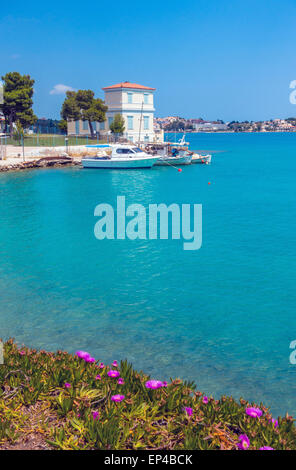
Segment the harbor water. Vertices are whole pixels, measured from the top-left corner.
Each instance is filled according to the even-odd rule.
[[[225,393],[269,406],[274,414],[290,413],[296,415],[296,366],[289,362],[291,341],[296,339],[295,305],[296,301],[296,256],[295,243],[296,221],[296,133],[263,133],[259,134],[187,134],[191,149],[213,153],[212,165],[185,165],[179,173],[176,168],[158,167],[145,170],[83,170],[79,168],[47,169],[0,174],[0,338],[14,337],[19,344],[51,350],[64,349],[73,352],[82,348],[105,362],[126,359],[156,379],[167,380],[172,377],[194,380],[198,389],[217,398]],[[147,207],[152,203],[203,204],[203,244],[198,251],[184,251],[183,240],[97,240],[94,235],[94,208],[101,203],[109,203],[115,208],[118,195],[126,196],[126,204],[138,203]]]

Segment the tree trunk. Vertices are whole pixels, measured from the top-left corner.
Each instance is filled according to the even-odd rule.
[[[9,118],[9,130],[10,136],[12,139],[13,135],[13,118],[12,113],[10,113]]]
[[[92,123],[89,119],[88,123],[89,121],[89,125],[91,136],[91,138],[94,139],[95,137],[93,129]]]

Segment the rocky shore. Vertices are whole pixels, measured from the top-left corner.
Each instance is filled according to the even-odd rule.
[[[32,159],[25,161],[19,158],[8,158],[10,159],[0,161],[0,172],[17,171],[36,168],[61,167],[62,166],[77,166],[81,164],[81,158],[68,157],[62,156],[49,156],[36,159]]]

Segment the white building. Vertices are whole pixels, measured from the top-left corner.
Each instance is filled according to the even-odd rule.
[[[221,131],[229,129],[227,128],[229,127],[225,124],[220,124],[214,123],[207,122],[203,123],[193,123],[194,130],[198,132],[205,131]]]
[[[106,116],[108,120],[100,125],[101,130],[109,130],[109,127],[114,118],[115,114],[121,114],[125,122],[125,137],[129,140],[134,141],[143,140],[149,142],[154,141],[154,94],[155,88],[148,87],[133,83],[127,82],[123,82],[118,84],[103,88],[105,95],[105,104],[109,107]]]
[[[124,137],[133,142],[142,141],[150,142],[163,140],[163,133],[154,131],[154,94],[155,88],[144,86],[138,84],[127,82],[122,82],[117,84],[103,88],[105,95],[105,104],[109,107],[106,116],[106,121],[101,123],[93,123],[94,130],[103,135],[107,134],[110,130],[110,126],[116,114],[121,114],[125,122],[125,128]],[[78,121],[68,123],[68,134],[85,135],[90,133],[88,122]]]

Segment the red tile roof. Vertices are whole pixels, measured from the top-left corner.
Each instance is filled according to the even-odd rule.
[[[155,90],[155,88],[148,87],[140,85],[135,83],[131,83],[127,81],[126,81],[114,85],[102,88],[102,90],[117,89],[125,88],[130,89],[134,89],[151,90]]]

